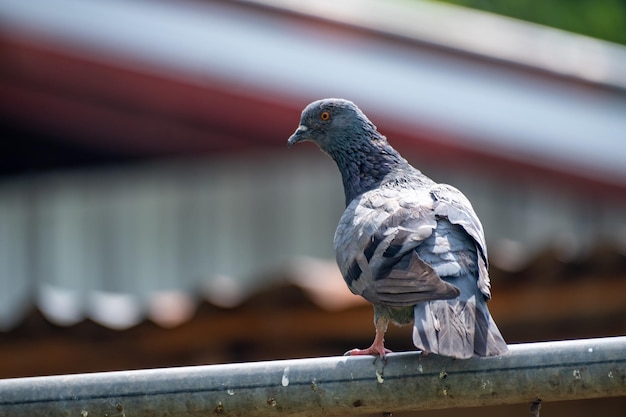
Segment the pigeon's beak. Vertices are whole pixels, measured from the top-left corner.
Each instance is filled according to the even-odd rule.
[[[309,129],[308,127],[304,125],[300,125],[297,129],[290,137],[288,140],[288,146],[291,146],[299,142],[307,139],[306,134],[306,133]]]

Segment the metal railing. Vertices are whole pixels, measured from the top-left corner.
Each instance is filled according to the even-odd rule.
[[[626,336],[595,339],[511,345],[509,354],[497,357],[457,360],[433,355],[423,356],[416,352],[390,354],[385,360],[373,357],[335,357],[101,373],[10,379],[0,380],[0,416],[127,416],[138,415],[161,416],[271,416],[276,415],[305,416],[338,415],[481,406],[521,403],[532,403],[537,416],[539,401],[550,401],[622,396],[626,395]]]

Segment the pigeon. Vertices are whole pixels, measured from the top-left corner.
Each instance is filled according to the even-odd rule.
[[[346,208],[340,219],[334,238],[336,260],[342,275],[351,292],[364,298],[374,306],[375,339],[370,348],[349,350],[345,355],[377,355],[384,358],[390,351],[384,347],[384,335],[390,322],[399,325],[413,324],[413,343],[424,354],[430,353],[459,359],[503,354],[509,350],[486,305],[491,296],[486,243],[482,226],[469,201],[459,190],[447,184],[437,183],[412,166],[394,149],[366,116],[352,101],[332,98],[312,102],[303,110],[298,127],[288,140],[289,146],[306,141],[313,142],[334,160],[342,176]]]

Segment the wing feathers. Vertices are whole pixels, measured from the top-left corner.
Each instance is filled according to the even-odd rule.
[[[449,185],[432,183],[421,189],[384,187],[372,190],[351,201],[340,221],[335,237],[335,246],[338,264],[350,289],[375,304],[380,303],[391,306],[407,306],[430,300],[455,298],[459,296],[459,289],[441,279],[441,277],[456,276],[470,270],[476,272],[476,280],[473,285],[477,285],[486,298],[490,297],[486,252],[482,227],[469,202],[459,191]],[[448,219],[454,226],[447,222],[440,231],[442,219]],[[433,240],[433,232],[436,228],[439,232]],[[423,246],[428,240],[428,247]]]
[[[404,256],[402,262],[400,262],[383,278],[376,280],[374,284],[374,290],[378,302],[391,306],[411,306],[424,301],[436,299],[445,299],[458,297],[460,293],[458,288],[442,280],[429,265],[422,261],[414,251]],[[408,260],[408,264],[405,268],[399,267]]]

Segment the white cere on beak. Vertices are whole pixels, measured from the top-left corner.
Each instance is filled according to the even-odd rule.
[[[303,134],[310,129],[307,126],[303,125],[299,125],[295,132],[292,135],[288,140],[288,145],[291,146],[296,143],[297,143],[302,140],[301,135],[304,135]]]

